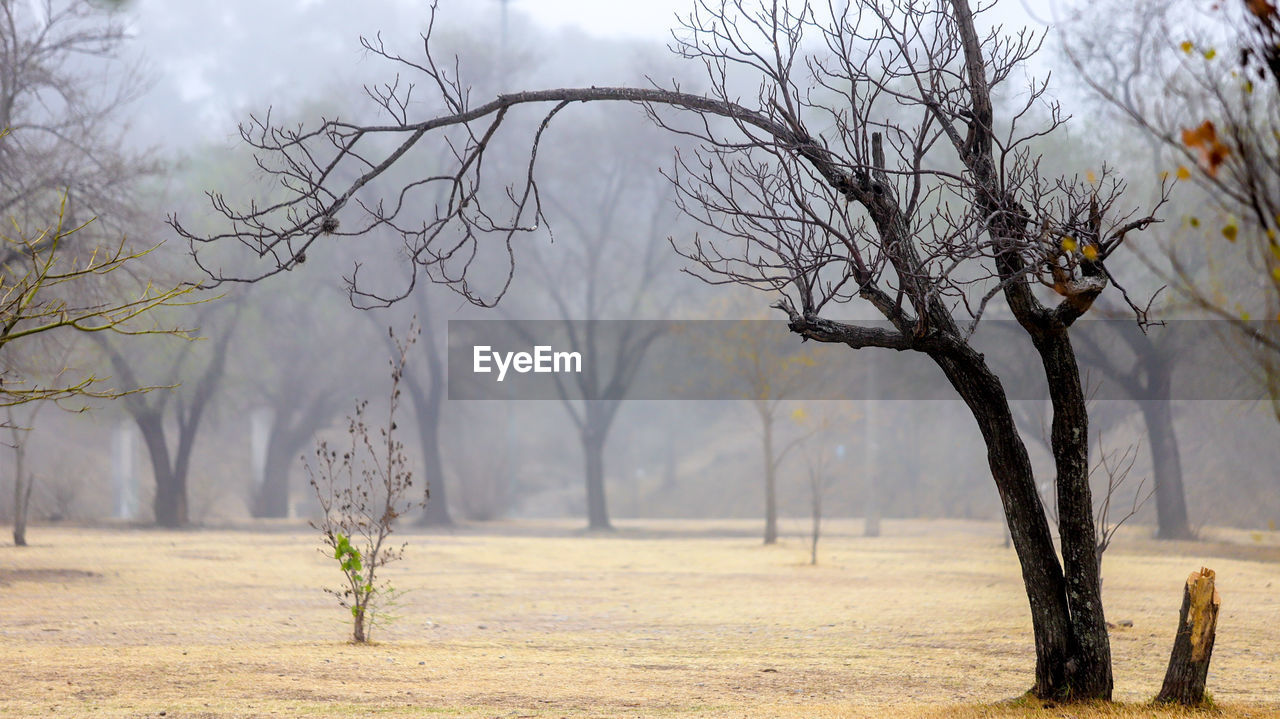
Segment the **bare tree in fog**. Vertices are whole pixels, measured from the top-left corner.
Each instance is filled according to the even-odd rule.
[[[420,450],[423,458],[423,511],[417,521],[420,526],[448,526],[454,523],[450,511],[440,436],[446,392],[445,359],[440,343],[446,340],[444,327],[447,317],[440,311],[440,302],[433,302],[429,295],[430,287],[422,287],[403,303],[411,306],[420,329],[422,341],[413,358],[406,356],[406,365],[400,379],[408,393],[414,412]],[[376,324],[385,324],[385,318],[380,314],[370,314],[369,318]],[[384,334],[389,351],[395,352],[394,338]]]
[[[124,30],[114,16],[83,0],[19,2],[0,0],[0,216],[9,229],[0,231],[0,358],[3,362],[0,405],[82,396],[111,398],[116,392],[97,388],[98,378],[66,365],[53,366],[49,355],[77,359],[67,349],[81,333],[110,332],[119,335],[157,331],[136,321],[155,308],[174,302],[184,290],[149,283],[145,258],[150,248],[135,248],[123,238],[138,222],[136,183],[157,169],[145,156],[127,151],[122,141],[127,105],[143,88],[134,68],[123,60]]]
[[[168,388],[149,392],[134,392],[123,396],[122,405],[135,422],[146,446],[155,482],[153,509],[155,522],[161,527],[181,527],[189,523],[188,492],[187,487],[191,456],[207,411],[213,402],[215,393],[224,376],[229,346],[242,310],[240,302],[229,301],[200,305],[193,323],[213,337],[207,341],[184,340],[175,352],[158,352],[154,346],[143,356],[136,341],[127,349],[94,335],[110,361],[117,380],[127,389],[144,388],[141,376],[156,377]],[[213,322],[213,314],[221,310],[225,316],[220,324]],[[176,437],[170,441],[171,428],[176,430]]]
[[[776,544],[778,537],[778,475],[783,463],[808,437],[812,430],[787,434],[785,418],[787,403],[815,379],[814,367],[819,363],[812,351],[794,351],[794,347],[776,345],[776,337],[763,333],[755,321],[727,324],[725,333],[705,336],[703,351],[709,356],[718,370],[716,376],[726,394],[736,393],[737,398],[748,401],[759,423],[762,466],[764,513],[763,544]],[[807,386],[816,392],[818,387]]]
[[[360,380],[352,371],[360,362],[352,359],[352,348],[365,345],[352,317],[342,317],[342,309],[353,314],[341,294],[328,288],[304,288],[295,283],[280,283],[269,296],[258,292],[242,323],[232,366],[251,393],[254,404],[271,410],[260,484],[254,487],[249,510],[254,517],[288,517],[290,512],[291,477],[304,448],[312,442],[317,432],[328,426],[355,396]]]
[[[1082,361],[1132,398],[1142,416],[1148,440],[1153,472],[1152,488],[1156,502],[1157,538],[1179,540],[1195,538],[1189,520],[1180,453],[1174,421],[1172,401],[1174,364],[1176,355],[1173,336],[1166,328],[1154,327],[1146,332],[1123,331],[1119,333],[1132,352],[1132,359],[1125,365],[1116,354],[1114,339],[1110,349],[1105,349],[1093,338],[1079,342]]]
[[[794,333],[811,340],[926,354],[966,402],[981,431],[1022,570],[1032,618],[1037,658],[1033,693],[1040,697],[1108,698],[1112,690],[1111,656],[1100,593],[1089,469],[1088,417],[1070,327],[1113,281],[1106,263],[1128,236],[1155,221],[1148,212],[1125,213],[1119,204],[1123,183],[1105,171],[1097,184],[1043,175],[1025,142],[1059,127],[1063,121],[1051,102],[1048,124],[1026,128],[1027,112],[1045,97],[1043,84],[1025,89],[1026,108],[997,121],[991,96],[1040,45],[1035,35],[980,34],[968,0],[917,1],[888,6],[862,1],[827,15],[807,4],[744,8],[741,2],[699,4],[678,36],[676,52],[706,66],[712,90],[706,96],[657,87],[578,87],[514,92],[474,105],[453,63],[439,64],[430,55],[414,61],[392,58],[436,89],[442,114],[419,120],[401,87],[370,89],[389,119],[377,126],[327,120],[317,128],[277,127],[263,120],[243,133],[293,195],[270,206],[234,207],[213,197],[233,226],[206,237],[173,225],[196,244],[242,242],[272,263],[257,274],[234,277],[214,270],[214,281],[254,280],[287,270],[323,235],[354,236],[383,225],[400,231],[418,264],[480,305],[498,301],[508,284],[484,292],[467,281],[468,259],[485,240],[513,259],[515,239],[546,220],[537,181],[536,150],[556,118],[577,102],[640,103],[659,125],[702,141],[695,155],[678,154],[671,176],[685,210],[729,239],[699,238],[684,248],[710,281],[747,284],[776,294]],[[1052,437],[1062,554],[1060,563],[1025,447],[1013,421],[1003,383],[969,341],[972,327],[999,297],[1038,351],[1053,405]],[[530,104],[550,107],[531,131],[527,171],[499,196],[481,194],[492,140]],[[453,171],[430,170],[379,203],[358,193],[428,136],[430,143],[450,142],[457,159]],[[424,189],[444,185],[449,195],[427,222],[399,224],[399,211]],[[889,329],[833,319],[823,313],[858,298],[893,325]],[[731,87],[730,67],[759,91],[747,105]],[[379,153],[366,138],[398,137],[395,149]],[[340,167],[360,168],[355,182],[337,182]]]
[[[1239,358],[1271,400],[1274,414],[1280,420],[1280,323],[1272,321],[1280,315],[1280,149],[1274,138],[1280,115],[1280,14],[1270,1],[1230,0],[1207,7],[1194,2],[1144,2],[1112,3],[1104,33],[1091,23],[1086,33],[1078,19],[1069,42],[1070,56],[1097,97],[1136,127],[1153,145],[1151,156],[1157,162],[1170,162],[1167,171],[1194,184],[1208,213],[1184,217],[1184,235],[1202,238],[1205,257],[1188,251],[1185,242],[1166,244],[1164,274],[1183,300],[1221,321],[1239,349]]]
[[[572,141],[550,160],[541,189],[543,199],[555,207],[557,220],[550,247],[532,248],[527,256],[539,289],[566,333],[569,350],[588,358],[581,372],[555,382],[559,397],[576,430],[582,448],[588,528],[611,530],[606,492],[605,447],[619,410],[660,328],[650,323],[600,324],[600,320],[666,317],[674,304],[673,291],[660,282],[673,274],[673,256],[663,245],[678,218],[668,186],[655,174],[653,130],[638,123],[605,119],[597,116],[581,124]],[[518,332],[525,326],[513,323]]]

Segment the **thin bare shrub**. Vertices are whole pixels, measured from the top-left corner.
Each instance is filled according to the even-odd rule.
[[[316,450],[316,468],[306,462],[305,469],[322,511],[321,517],[310,524],[322,533],[324,544],[342,569],[344,581],[340,589],[326,588],[353,617],[353,641],[360,643],[368,642],[378,612],[395,594],[389,582],[379,581],[378,572],[384,566],[401,558],[407,543],[396,546],[387,543],[397,518],[426,503],[408,499],[413,480],[402,444],[395,436],[401,382],[409,350],[418,335],[417,323],[411,325],[408,338],[402,341],[390,332],[396,351],[391,361],[391,387],[385,427],[371,428],[367,419],[368,401],[357,401],[353,415],[348,417],[349,445],[341,451],[333,448],[325,441],[319,441]]]

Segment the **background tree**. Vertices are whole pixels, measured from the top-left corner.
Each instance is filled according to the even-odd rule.
[[[776,544],[778,537],[778,475],[783,463],[791,453],[801,447],[815,428],[787,431],[799,426],[785,421],[788,406],[806,389],[815,390],[818,360],[814,350],[797,350],[788,344],[780,344],[778,335],[767,330],[770,325],[762,318],[737,322],[717,322],[724,331],[707,333],[700,345],[722,371],[717,379],[723,384],[722,391],[748,401],[759,423],[762,465],[764,512],[763,544]]]
[[[1208,5],[1187,1],[1161,3],[1145,2],[1116,5],[1104,32],[1079,30],[1082,21],[1077,19],[1067,47],[1094,95],[1141,132],[1149,142],[1150,156],[1172,175],[1195,186],[1198,192],[1181,195],[1185,205],[1202,207],[1182,215],[1182,233],[1165,244],[1164,262],[1154,265],[1187,304],[1221,321],[1280,419],[1280,283],[1280,153],[1273,134],[1280,120],[1280,63],[1276,48],[1280,35],[1276,6],[1269,1],[1235,0]],[[1202,243],[1186,241],[1198,236]]]
[[[187,489],[192,453],[207,411],[215,399],[215,392],[224,376],[230,342],[241,313],[241,306],[237,303],[201,304],[194,323],[212,335],[207,352],[201,352],[206,343],[201,341],[186,341],[174,352],[170,352],[159,368],[153,362],[130,356],[107,340],[99,342],[122,385],[129,390],[143,389],[142,376],[158,377],[168,390],[152,392],[132,392],[124,396],[122,406],[135,422],[144,441],[153,472],[155,491],[153,502],[154,521],[161,527],[180,527],[189,523],[188,494]],[[221,305],[229,305],[229,317],[222,326],[211,325],[212,314]],[[153,349],[146,359],[155,360],[157,353]],[[171,446],[170,427],[177,432]]]
[[[523,253],[537,283],[536,293],[546,304],[568,342],[566,349],[587,358],[582,371],[556,382],[558,395],[575,428],[582,448],[588,528],[598,530],[611,530],[606,490],[605,448],[611,428],[648,351],[661,332],[656,323],[608,322],[604,320],[656,319],[670,316],[678,292],[662,279],[671,277],[672,257],[662,243],[677,219],[669,189],[653,172],[645,172],[658,145],[653,130],[634,119],[607,119],[597,112],[581,126],[572,143],[551,143],[543,149],[548,174],[540,192],[562,221],[550,233],[548,246],[533,246]],[[534,342],[527,323],[515,322],[511,326]],[[512,292],[528,291],[517,284]]]
[[[46,355],[59,351],[25,339],[46,339],[55,333],[65,348],[75,334],[52,330],[93,331],[139,329],[134,319],[180,295],[168,285],[156,288],[145,279],[156,270],[142,259],[150,250],[126,244],[127,230],[137,230],[136,187],[157,168],[145,155],[130,151],[124,140],[128,105],[144,88],[134,66],[125,60],[123,24],[114,15],[84,0],[0,1],[0,215],[9,229],[0,234],[0,351],[6,376],[0,387],[0,402],[9,403],[96,393],[92,375],[69,367],[49,367]]]
[[[1112,688],[1110,649],[1100,595],[1092,501],[1088,478],[1088,416],[1069,328],[1112,282],[1105,261],[1155,217],[1120,209],[1121,182],[1104,172],[1097,184],[1043,176],[1024,142],[1062,124],[1052,105],[1047,127],[1020,129],[1021,111],[997,123],[991,95],[1040,44],[1032,35],[980,34],[967,0],[901,3],[893,9],[862,2],[828,16],[807,5],[748,8],[739,3],[698,4],[676,41],[681,56],[704,62],[712,89],[705,96],[663,88],[587,87],[514,92],[474,106],[463,82],[430,57],[410,63],[438,90],[442,115],[411,121],[408,98],[392,86],[371,90],[390,123],[376,126],[377,135],[402,138],[389,155],[363,141],[375,128],[332,119],[313,129],[276,127],[263,120],[244,134],[295,192],[284,204],[240,210],[214,199],[234,227],[206,237],[175,227],[195,243],[244,242],[275,262],[247,280],[289,270],[322,235],[352,236],[394,221],[399,207],[434,184],[449,188],[448,199],[426,223],[400,229],[418,261],[477,303],[491,304],[505,291],[466,283],[467,258],[485,238],[510,254],[513,238],[546,220],[537,186],[536,151],[547,128],[571,103],[611,101],[642,103],[658,125],[701,139],[695,157],[678,155],[670,177],[687,212],[729,239],[697,239],[683,251],[718,281],[749,284],[777,294],[794,333],[816,341],[923,353],[933,361],[966,403],[981,431],[1023,573],[1036,643],[1036,696],[1108,699]],[[1024,330],[1041,359],[1054,410],[1052,432],[1062,557],[1060,562],[1002,383],[970,340],[972,328],[990,307],[1003,305]],[[482,197],[486,153],[516,106],[551,105],[532,131],[529,170],[508,192]],[[459,154],[455,174],[428,174],[398,193],[393,204],[353,199],[371,179],[406,157],[430,133],[434,143],[450,139]],[[892,326],[888,328],[829,318],[823,312],[853,299],[863,300]],[[759,91],[749,106],[732,87],[739,73]],[[354,183],[330,186],[343,166],[364,167]],[[1028,109],[1044,97],[1042,84],[1025,91]],[[906,108],[912,122],[888,122]]]

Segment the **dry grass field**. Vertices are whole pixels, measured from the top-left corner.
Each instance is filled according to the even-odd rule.
[[[1280,542],[1275,533],[1209,533],[1213,542],[1158,545],[1131,531],[1106,555],[1104,592],[1110,620],[1133,622],[1113,632],[1117,706],[1044,706],[1037,702],[1007,702],[1029,686],[1033,660],[1028,615],[1014,557],[993,524],[954,522],[889,522],[881,539],[859,538],[857,522],[830,522],[817,567],[807,565],[807,548],[794,534],[777,547],[760,546],[753,522],[623,522],[615,536],[584,536],[573,523],[502,523],[442,533],[403,533],[410,544],[405,560],[385,572],[403,593],[393,622],[375,629],[373,646],[351,646],[343,613],[322,589],[340,577],[311,530],[296,524],[181,532],[118,528],[33,527],[30,548],[0,547],[0,717],[531,717],[698,716],[721,717],[1040,717],[1182,716],[1189,713],[1147,707],[1164,673],[1184,578],[1202,564],[1217,570],[1223,603],[1210,683],[1221,717],[1280,717]]]

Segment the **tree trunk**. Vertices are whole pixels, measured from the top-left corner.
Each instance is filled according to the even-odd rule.
[[[448,526],[454,524],[448,506],[439,436],[441,394],[433,379],[433,387],[426,391],[414,380],[406,375],[406,384],[415,409],[420,445],[424,462],[424,511],[417,522],[418,526]]]
[[[251,515],[256,518],[283,518],[289,516],[290,470],[293,459],[297,456],[300,442],[291,437],[282,437],[284,433],[273,426],[268,444],[264,465],[263,483],[256,490]]]
[[[589,424],[587,429],[582,432],[582,444],[585,461],[585,473],[588,519],[588,528],[592,530],[613,530],[607,508],[604,465],[604,432],[594,431]]]
[[[26,472],[26,449],[24,432],[15,421],[13,407],[8,407],[7,412],[7,423],[11,432],[14,454],[14,478],[13,539],[15,546],[27,546],[26,531],[29,516],[30,500],[34,484],[34,477]],[[30,418],[34,421],[34,412]]]
[[[1157,515],[1157,538],[1173,540],[1194,539],[1194,534],[1190,527],[1177,440],[1170,401],[1143,401],[1139,403],[1147,427],[1153,470],[1153,476]]]
[[[188,521],[185,483],[185,477],[177,475],[171,462],[161,414],[153,412],[134,415],[135,421],[146,444],[155,482],[155,492],[153,502],[153,510],[155,521],[160,527],[174,528],[185,525]]]
[[[417,418],[420,443],[424,461],[424,511],[417,522],[421,526],[449,526],[454,523],[449,511],[439,436],[439,432],[446,379],[446,371],[433,328],[432,317],[425,292],[418,292],[418,314],[424,339],[423,350],[426,356],[428,385],[425,389],[412,373],[405,375]]]
[[[977,353],[965,348],[954,354],[937,354],[932,356],[970,409],[984,438],[989,464],[1002,504],[1013,545],[1019,561],[1030,607],[1036,652],[1034,695],[1044,698],[1073,696],[1076,644],[1073,639],[1065,582],[1046,516],[1036,488],[1031,462],[1015,425],[1002,384]]]
[[[1190,574],[1184,588],[1184,595],[1179,615],[1178,628],[1164,682],[1156,701],[1194,706],[1203,702],[1208,671],[1215,639],[1216,625],[1221,599],[1215,587],[1215,574],[1212,569],[1204,568]]]
[[[881,513],[879,491],[877,484],[877,477],[873,474],[868,474],[866,478],[866,495],[864,505],[864,536],[873,538],[881,536]]]
[[[764,464],[764,497],[765,521],[763,543],[768,545],[777,543],[778,532],[777,527],[776,463],[773,444],[773,425],[772,416],[762,413],[762,428]]]
[[[1074,649],[1069,681],[1072,699],[1110,699],[1113,687],[1109,639],[1101,597],[1101,586],[1093,503],[1089,480],[1088,411],[1075,354],[1066,327],[1052,327],[1041,332],[1032,332],[1032,339],[1042,359],[1053,409],[1051,441],[1057,475],[1056,479],[1059,533]]]
[[[29,516],[30,500],[34,483],[34,477],[30,475],[25,475],[23,455],[24,451],[20,445],[14,450],[17,456],[16,465],[14,495],[14,520],[12,536],[15,546],[27,546],[26,531]]]
[[[814,485],[811,500],[812,519],[811,534],[811,547],[810,566],[817,565],[817,549],[820,538],[822,517],[822,497],[820,488]]]

